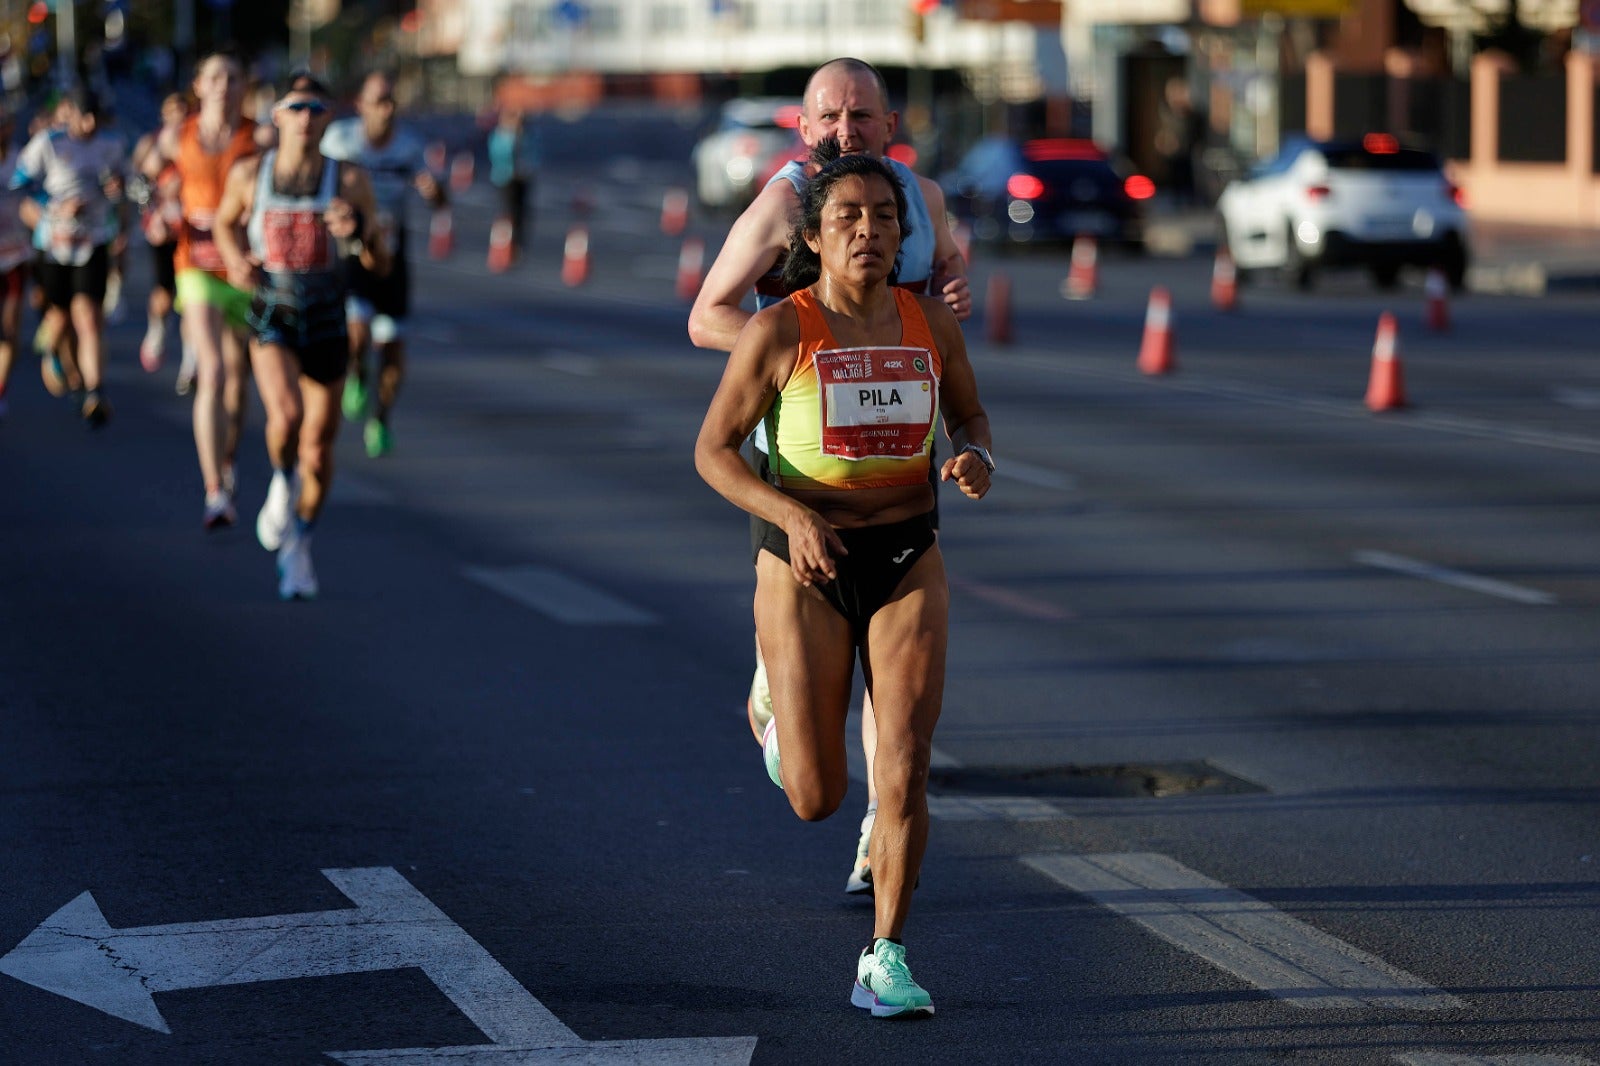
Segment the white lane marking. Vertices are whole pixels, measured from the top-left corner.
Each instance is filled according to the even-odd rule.
[[[653,625],[660,621],[655,615],[559,572],[535,566],[514,566],[498,568],[465,567],[462,572],[470,579],[560,622],[576,625]]]
[[[172,1031],[154,1001],[153,993],[407,968],[420,969],[492,1043],[458,1048],[411,1049],[405,1052],[329,1052],[344,1062],[398,1062],[387,1055],[405,1054],[414,1062],[468,1062],[488,1050],[500,1066],[542,1055],[541,1061],[626,1061],[644,1063],[706,1061],[687,1057],[698,1041],[667,1040],[664,1055],[653,1055],[655,1040],[588,1045],[537,1000],[481,946],[393,868],[324,869],[323,874],[355,904],[353,908],[252,918],[118,929],[111,928],[90,892],[84,892],[45,921],[0,961],[0,972],[127,1021],[165,1033]],[[723,1062],[748,1062],[755,1037],[707,1040]]]
[[[1436,431],[1471,437],[1588,454],[1600,454],[1600,439],[1482,421],[1466,417],[1411,411],[1402,418],[1384,421],[1387,426]],[[1319,398],[1266,387],[1223,382],[1182,381],[1169,377],[1162,380],[1162,387],[1184,392],[1214,396],[1371,423],[1374,417],[1358,400],[1349,403]],[[1002,356],[1020,366],[1130,385],[1142,379],[1129,373],[1079,366],[1065,366],[1058,362],[1026,354]]]
[[[1395,1061],[1410,1066],[1596,1066],[1593,1061],[1578,1055],[1450,1055],[1438,1052],[1414,1052],[1409,1055],[1395,1055]]]
[[[1552,397],[1555,402],[1581,410],[1600,410],[1600,389],[1565,387],[1557,387],[1552,392]]]
[[[1023,857],[1024,864],[1140,925],[1153,934],[1264,991],[1304,1009],[1350,1009],[1364,1006],[1416,1010],[1441,1010],[1462,1007],[1460,1001],[1421,980],[1277,910],[1266,903],[1199,874],[1164,855],[1149,853],[1086,855],[1046,854]]]
[[[1073,612],[1014,591],[952,575],[946,577],[950,585],[976,598],[1027,617],[1045,621],[1068,621],[1075,617]]]
[[[1045,489],[1070,490],[1077,488],[1077,478],[1045,467],[1030,464],[1008,458],[996,465],[995,478],[1007,478]]]
[[[1530,605],[1552,605],[1558,602],[1553,594],[1463,572],[1388,552],[1363,550],[1353,553],[1354,560],[1366,565]]]
[[[950,821],[1061,821],[1070,819],[1049,801],[1036,797],[1006,796],[965,796],[928,794],[927,800],[930,816]]]
[[[543,357],[536,359],[535,363],[550,369],[582,377],[596,377],[600,371],[599,361],[593,356],[567,351],[554,351]]]
[[[351,1066],[734,1066],[748,1066],[758,1039],[754,1037],[663,1039],[585,1043],[580,1046],[546,1047],[505,1047],[490,1045],[331,1053],[332,1057]]]

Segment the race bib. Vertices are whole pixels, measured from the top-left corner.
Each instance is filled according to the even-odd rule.
[[[81,212],[75,216],[70,216],[52,207],[49,217],[49,240],[50,254],[55,261],[62,264],[81,265],[88,262],[94,248],[93,235]]]
[[[209,271],[220,271],[225,269],[225,264],[214,240],[212,229],[215,217],[215,212],[193,212],[186,217],[185,226],[188,243],[190,264],[196,268]]]
[[[262,220],[265,245],[265,267],[271,272],[302,272],[326,270],[331,266],[330,242],[320,213],[313,210],[274,210],[266,211]]]
[[[938,381],[928,349],[903,347],[863,348],[819,350],[814,358],[820,389],[821,453],[841,459],[909,459],[927,455],[927,443],[938,409]]]

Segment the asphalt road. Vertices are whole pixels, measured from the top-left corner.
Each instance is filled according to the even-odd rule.
[[[944,494],[942,538],[954,589],[949,687],[938,736],[933,837],[907,941],[940,1013],[913,1024],[872,1022],[846,1001],[871,905],[843,895],[861,800],[824,825],[801,824],[766,778],[742,717],[751,656],[746,522],[695,477],[691,445],[722,358],[690,348],[673,282],[681,243],[656,228],[667,168],[649,161],[547,175],[531,255],[506,276],[484,270],[489,190],[463,196],[455,258],[419,265],[412,372],[390,458],[369,462],[347,426],[334,493],[315,546],[323,597],[310,605],[277,603],[272,561],[248,531],[268,478],[256,412],[244,452],[241,530],[205,536],[185,403],[136,364],[137,324],[113,329],[112,426],[90,433],[20,365],[0,433],[0,1031],[8,1064],[400,1062],[1534,1064],[1600,1062],[1600,623],[1600,428],[1593,300],[1476,297],[1456,303],[1448,335],[1425,331],[1419,287],[1375,294],[1361,276],[1334,280],[1310,297],[1257,281],[1230,315],[1206,305],[1207,261],[1104,257],[1095,300],[1062,301],[1063,256],[977,254],[979,305],[996,270],[1013,280],[1014,344],[990,344],[981,310],[967,334],[996,437],[997,489],[981,504]],[[1397,313],[1409,410],[1374,416],[1362,406],[1378,313]],[[1174,293],[1178,373],[1149,380],[1133,365],[1151,285]],[[572,195],[593,198],[591,283],[571,291],[557,277]],[[696,216],[690,229],[715,251],[724,224]]]

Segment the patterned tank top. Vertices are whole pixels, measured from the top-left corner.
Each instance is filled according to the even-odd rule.
[[[768,460],[774,485],[789,489],[859,489],[919,485],[927,483],[938,414],[942,359],[916,295],[892,287],[903,331],[898,345],[841,348],[833,337],[822,310],[808,289],[789,295],[799,320],[800,339],[793,371],[765,418],[768,441],[775,443]]]
[[[337,194],[340,163],[326,159],[317,191],[312,196],[290,196],[281,194],[274,188],[273,173],[276,150],[265,153],[261,161],[247,233],[251,250],[261,259],[263,270],[272,275],[332,274],[338,267],[335,242],[329,233],[323,215]]]

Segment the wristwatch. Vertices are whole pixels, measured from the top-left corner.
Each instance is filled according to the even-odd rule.
[[[989,473],[994,473],[996,465],[988,449],[975,443],[969,443],[962,448],[959,454],[970,452],[976,455],[986,468]]]

